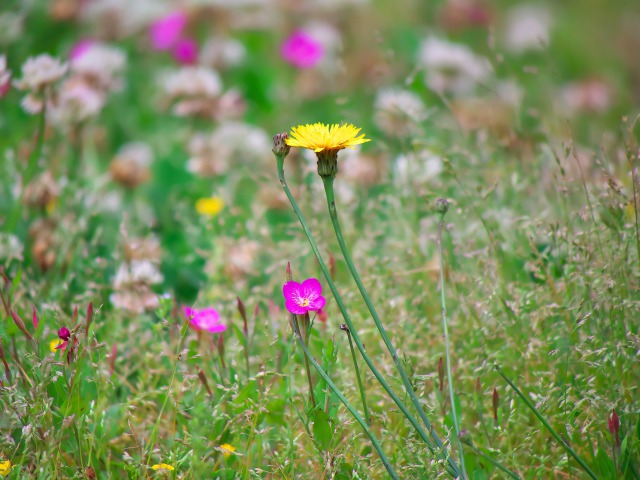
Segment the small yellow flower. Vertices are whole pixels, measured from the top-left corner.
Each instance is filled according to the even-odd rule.
[[[320,123],[301,125],[292,128],[289,138],[286,139],[286,144],[292,147],[296,147],[310,149],[317,153],[322,151],[331,150],[335,151],[347,148],[354,148],[358,145],[370,141],[370,139],[365,138],[365,134],[358,135],[361,129],[351,124],[337,124],[327,125]]]
[[[4,477],[8,475],[9,475],[10,472],[12,467],[11,461],[7,460],[3,462],[0,462],[0,476]]]
[[[52,353],[56,353],[58,351],[56,347],[57,347],[63,343],[64,342],[60,339],[55,339],[50,342],[49,346]]]
[[[151,468],[155,471],[161,470],[172,471],[174,470],[174,467],[170,465],[163,463],[159,464],[157,464],[152,466]]]
[[[234,446],[225,443],[225,444],[220,445],[220,449],[221,449],[225,458],[229,458],[231,455],[236,449]]]
[[[220,213],[224,207],[224,202],[222,198],[215,196],[207,198],[201,198],[196,201],[195,207],[196,211],[200,214],[209,216],[213,217]]]

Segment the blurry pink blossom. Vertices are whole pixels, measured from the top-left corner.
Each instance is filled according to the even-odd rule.
[[[220,322],[220,315],[214,308],[206,308],[198,310],[186,306],[182,308],[189,322],[191,327],[197,330],[205,330],[211,333],[220,333],[226,331],[226,326]]]
[[[304,69],[316,66],[324,56],[324,47],[320,42],[303,31],[297,30],[282,43],[280,53],[284,60],[298,68]]]
[[[185,38],[178,41],[175,45],[173,49],[173,56],[175,60],[179,63],[183,65],[191,65],[196,63],[198,59],[198,45],[196,41],[189,38]]]
[[[161,51],[170,49],[175,46],[180,39],[183,31],[187,23],[187,18],[186,14],[180,11],[176,11],[160,18],[151,24],[149,32],[154,49]]]
[[[93,45],[97,43],[96,39],[90,38],[85,38],[80,40],[75,44],[74,44],[69,53],[69,59],[74,60],[80,57],[90,49]]]

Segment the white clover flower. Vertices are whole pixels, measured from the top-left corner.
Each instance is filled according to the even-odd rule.
[[[418,151],[400,155],[395,159],[394,166],[394,177],[399,183],[406,184],[413,182],[424,183],[438,176],[444,169],[444,165],[442,159],[429,150],[423,149]]]
[[[216,36],[208,39],[203,46],[200,55],[200,60],[202,64],[218,68],[226,68],[240,64],[246,56],[246,48],[243,43],[235,39],[220,36]]]
[[[126,54],[119,48],[102,43],[92,43],[76,57],[71,60],[70,65],[71,71],[76,74],[85,77],[97,88],[106,91],[111,91],[116,90],[120,87],[122,82],[120,76],[126,65]]]
[[[75,77],[66,81],[62,86],[54,104],[50,111],[51,115],[50,117],[53,122],[64,125],[73,125],[98,115],[102,109],[105,103],[104,95],[89,85],[79,77]]]
[[[374,119],[377,126],[386,133],[392,135],[406,135],[417,132],[419,126],[427,117],[427,112],[424,104],[418,95],[412,92],[405,90],[393,88],[387,88],[381,90],[377,93],[374,106],[375,108],[375,114]]]
[[[166,76],[163,83],[164,90],[169,97],[174,98],[191,97],[210,98],[214,98],[220,95],[222,91],[222,82],[218,73],[214,70],[209,68],[198,66],[187,66]]]
[[[475,55],[467,46],[446,41],[434,37],[430,37],[422,42],[417,62],[425,69],[425,82],[427,86],[436,92],[441,93],[465,94],[471,92],[478,83],[488,78],[492,72],[492,68],[487,59]]]
[[[542,50],[548,46],[550,37],[551,20],[551,16],[547,10],[541,6],[524,4],[526,5],[519,5],[510,9],[507,14],[507,19],[506,30],[504,38],[505,47],[512,52],[521,52],[529,50]]]
[[[30,57],[22,66],[22,78],[14,82],[15,86],[21,90],[28,90],[36,92],[40,92],[46,87],[54,83],[63,77],[67,71],[68,65],[53,57],[47,54],[42,54],[35,57]]]

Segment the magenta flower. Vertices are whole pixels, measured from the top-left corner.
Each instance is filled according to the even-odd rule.
[[[179,40],[173,49],[173,56],[175,60],[179,63],[183,65],[191,65],[196,63],[198,58],[198,45],[196,41],[192,39],[187,38]]]
[[[213,333],[220,333],[226,331],[226,325],[220,323],[220,315],[214,308],[206,308],[198,310],[185,306],[183,310],[187,318],[190,322],[191,327],[197,330],[204,330]]]
[[[294,314],[304,314],[310,311],[317,311],[323,308],[326,302],[325,298],[322,295],[322,287],[319,281],[314,278],[309,278],[302,282],[302,284],[292,281],[285,283],[283,287],[283,293],[285,300],[285,306],[288,311]]]
[[[84,38],[75,43],[71,49],[69,53],[69,60],[75,60],[79,58],[85,54],[89,49],[97,43],[97,40],[90,38]]]
[[[154,49],[159,51],[168,50],[175,46],[180,39],[183,31],[187,23],[187,18],[186,14],[180,11],[175,11],[157,20],[151,24],[149,31],[152,43]]]
[[[322,58],[324,54],[324,50],[323,45],[314,38],[300,30],[296,30],[290,37],[285,40],[281,46],[280,53],[284,60],[298,68],[304,69],[316,66]]]

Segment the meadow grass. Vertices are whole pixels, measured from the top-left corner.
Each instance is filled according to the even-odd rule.
[[[554,25],[547,47],[515,53],[502,35],[514,2],[406,2],[339,2],[323,11],[312,2],[266,8],[142,2],[138,9],[120,5],[103,18],[75,2],[7,2],[0,10],[0,45],[15,83],[27,58],[47,52],[65,62],[79,39],[93,37],[127,55],[126,63],[103,78],[84,79],[95,92],[82,91],[81,107],[100,97],[100,107],[84,118],[62,102],[80,74],[74,67],[36,93],[46,106],[31,116],[23,108],[28,91],[14,83],[5,91],[0,67],[0,476],[10,478],[351,479],[511,478],[534,479],[640,479],[640,289],[638,71],[638,5],[623,0],[604,6],[595,1],[545,5]],[[215,33],[235,39],[245,50],[237,64],[212,59],[216,74],[192,70],[170,89],[163,82],[187,61],[176,53],[154,50],[147,29],[162,13],[186,11],[187,33],[201,44]],[[358,150],[338,152],[338,173],[326,197],[313,154],[297,148],[273,158],[271,137],[297,125],[316,122],[356,124],[371,141]],[[422,41],[442,37],[484,56],[491,66],[472,86],[437,88],[438,81],[454,81],[448,66],[440,80],[418,59]],[[321,21],[338,31],[341,47],[332,46],[326,29],[323,63],[308,69],[285,63],[278,50],[287,36],[298,27],[313,31],[307,20]],[[319,278],[328,304],[308,317],[287,313],[282,292],[288,264],[295,280]],[[226,330],[220,334],[194,328],[183,307],[215,307]],[[427,107],[386,111],[378,100],[386,86],[412,93]],[[334,233],[333,200],[339,217],[341,244]],[[375,317],[389,337],[382,338]],[[109,70],[105,59],[96,72]]]

